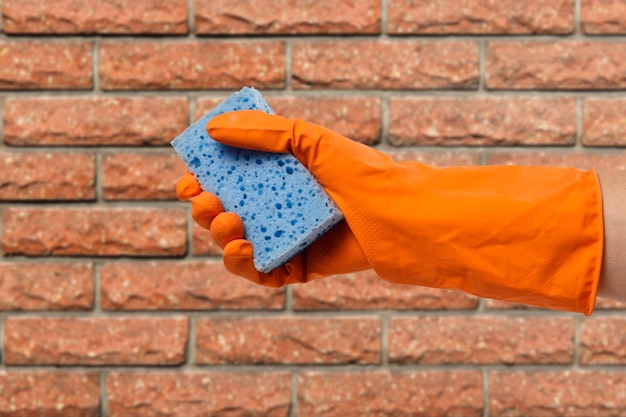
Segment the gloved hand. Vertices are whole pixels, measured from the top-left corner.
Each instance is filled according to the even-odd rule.
[[[595,173],[568,168],[501,166],[436,168],[413,162],[396,163],[387,155],[314,124],[255,111],[239,111],[216,116],[207,126],[210,136],[223,144],[262,151],[291,153],[313,174],[344,214],[345,220],[292,260],[268,274],[259,273],[253,267],[251,243],[243,239],[243,225],[236,215],[224,212],[217,197],[201,190],[191,174],[184,175],[177,187],[180,200],[192,199],[192,216],[202,226],[209,229],[216,242],[224,247],[224,264],[229,271],[262,285],[275,286],[308,281],[324,276],[373,268],[381,278],[396,283],[462,290],[474,295],[549,308],[591,314],[594,306],[602,256],[603,232],[602,205],[599,183]]]

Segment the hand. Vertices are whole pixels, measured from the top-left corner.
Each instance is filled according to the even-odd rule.
[[[224,262],[228,270],[263,285],[278,286],[296,282],[305,282],[324,276],[373,268],[381,278],[397,283],[443,288],[456,288],[475,295],[563,310],[589,312],[593,309],[602,253],[602,205],[596,173],[567,168],[499,166],[436,168],[414,162],[396,163],[387,155],[314,124],[255,111],[237,111],[215,117],[207,126],[209,136],[226,145],[268,152],[291,153],[311,172],[344,214],[345,220],[295,258],[268,274],[261,274],[253,268],[251,244],[243,239],[242,222],[230,213],[224,213],[217,197],[204,192],[187,176],[179,183],[179,196],[183,199],[191,198],[194,219],[209,229],[217,242],[224,245]]]
[[[244,239],[244,227],[240,217],[236,213],[225,212],[223,206],[218,197],[211,193],[203,191],[191,172],[186,172],[177,183],[177,196],[182,201],[190,200],[192,207],[192,217],[200,226],[210,231],[212,237],[217,244],[224,249],[224,264],[229,271],[258,284],[273,287],[277,287],[287,284],[307,281],[335,274],[355,272],[371,268],[351,229],[345,221],[339,223],[307,248],[285,264],[267,274],[259,272],[254,268],[252,243]]]

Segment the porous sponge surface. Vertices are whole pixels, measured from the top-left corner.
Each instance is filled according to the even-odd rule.
[[[245,231],[245,238],[253,244],[255,268],[262,272],[268,272],[284,263],[308,246],[343,218],[342,213],[309,171],[292,155],[252,151],[223,145],[213,140],[206,132],[206,125],[213,117],[226,112],[242,110],[258,110],[275,114],[257,89],[245,87],[240,91],[235,93],[189,127],[170,143],[204,189],[218,195],[226,210],[239,214],[243,220]]]

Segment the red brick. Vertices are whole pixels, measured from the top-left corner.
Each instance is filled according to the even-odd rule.
[[[201,227],[196,223],[194,222],[192,226],[192,252],[194,256],[219,255],[221,256],[223,252],[221,248],[217,245],[211,236],[209,231]]]
[[[100,404],[99,393],[100,389],[99,378],[96,372],[38,372],[6,371],[0,373],[0,415],[7,417],[26,417],[35,416],[58,417],[98,417]]]
[[[488,153],[486,160],[487,164],[492,165],[530,165],[570,167],[588,170],[593,167],[599,170],[621,170],[626,169],[626,155],[615,153],[601,153],[538,151],[540,152],[531,151],[533,152],[518,152],[512,153],[498,152]]]
[[[286,417],[290,415],[291,379],[288,372],[259,373],[195,372],[191,373],[173,372],[134,372],[130,373],[112,372],[106,376],[106,400],[109,417],[181,417],[227,416],[238,417]]]
[[[240,277],[228,273],[220,262],[198,262],[180,263],[166,262],[132,263],[125,262],[121,263],[109,263],[102,266],[100,270],[101,303],[104,310],[229,310],[252,309],[274,310],[283,309],[285,301],[285,289],[272,289],[254,284]]]
[[[622,310],[626,309],[626,302],[620,302],[613,300],[605,298],[598,297],[596,300],[596,307],[595,305],[596,310]]]
[[[418,309],[423,310],[476,309],[478,305],[478,298],[460,292],[397,284],[393,284],[382,280],[372,271],[335,276],[302,285],[293,287],[293,308],[297,310],[375,310],[379,309],[410,310]]]
[[[215,0],[210,2],[195,0],[194,5],[196,32],[200,34],[316,34],[379,34],[381,16],[379,0],[363,0],[358,2],[342,0],[319,0],[312,2],[299,2],[291,0],[263,0],[255,2],[253,8],[247,2],[234,2],[230,0]]]
[[[293,43],[292,62],[293,86],[298,89],[325,88],[330,89],[476,89],[478,85],[478,51],[476,42],[371,41],[301,41]]]
[[[243,85],[250,85],[259,88],[282,88],[285,84],[285,47],[283,42],[162,42],[108,42],[100,44],[99,67],[102,88],[106,90],[127,90],[144,89],[148,90],[169,89],[238,89]]]
[[[375,364],[380,362],[381,348],[381,324],[379,319],[358,317],[344,318],[320,318],[255,317],[251,318],[226,318],[198,319],[197,326],[196,362],[200,364],[342,364],[348,363]]]
[[[528,89],[551,90],[606,90],[626,88],[626,43],[577,41],[556,42],[548,41],[544,42],[491,42],[487,48],[485,69],[486,75],[486,87],[492,89]]]
[[[105,200],[176,200],[176,183],[187,168],[177,155],[170,153],[126,153],[104,155],[102,169],[102,179],[103,195]]]
[[[77,153],[39,153],[0,152],[0,200],[23,200],[27,201],[40,200],[95,200],[95,160],[93,155]]]
[[[574,0],[558,0],[547,2],[521,2],[513,0],[507,0],[495,2],[488,0],[447,0],[432,2],[416,2],[412,0],[389,0],[387,6],[389,23],[388,32],[394,34],[571,34],[574,29]]]
[[[507,371],[489,372],[489,415],[495,417],[524,417],[531,416],[554,417],[566,416],[571,417],[586,417],[590,416],[603,417],[626,415],[626,380],[622,372],[584,371],[559,371],[515,372]]]
[[[588,0],[581,0],[581,20],[583,32],[587,34],[626,34],[626,4],[621,0],[604,0],[600,1]]]
[[[617,364],[626,364],[626,317],[598,317],[584,320],[581,324],[580,337],[580,363],[584,365]]]
[[[187,32],[187,2],[183,0],[144,0],[140,1],[126,0],[83,0],[79,2],[71,0],[3,0],[2,7],[5,32],[13,34],[46,34],[50,33],[63,34],[90,34],[94,33],[111,34],[179,34]]]
[[[484,308],[491,310],[538,310],[538,308],[531,306],[523,304],[516,303],[490,299],[484,299]]]
[[[626,99],[584,99],[583,104],[583,130],[582,141],[584,145],[591,146],[626,146],[626,125],[623,121],[623,116],[626,111]]]
[[[15,365],[119,365],[182,364],[185,359],[185,347],[188,337],[188,318],[106,318],[102,317],[96,318],[9,317],[4,322],[4,333],[5,363]]]
[[[480,153],[473,151],[460,150],[430,151],[402,150],[393,149],[395,150],[386,151],[396,162],[414,162],[443,167],[447,166],[470,165],[481,165],[481,157]]]
[[[472,317],[446,316],[444,317],[396,317],[391,319],[389,327],[389,351],[390,361],[402,364],[414,363],[421,364],[572,364],[574,357],[574,318],[504,317]]]
[[[302,372],[298,374],[298,417],[337,417],[375,415],[381,417],[391,416],[434,417],[456,416],[461,417],[479,417],[483,415],[483,397],[481,371],[410,371],[400,372],[378,371],[370,372]]]
[[[92,44],[87,42],[57,42],[35,41],[0,41],[0,90],[61,89],[92,89]]]
[[[134,256],[180,256],[186,252],[186,215],[183,209],[78,209],[52,208],[48,209],[34,208],[8,208],[3,211],[3,220],[2,249],[5,255],[70,255],[115,256],[125,255]]]
[[[15,263],[0,263],[0,310],[8,311],[17,310],[87,310],[93,308],[94,300],[93,265],[86,263],[49,263],[17,262]]]
[[[265,97],[275,112],[282,116],[290,118],[297,118],[321,125],[354,140],[370,145],[379,142],[382,128],[382,106],[380,98],[370,98],[366,97],[352,98],[300,97],[269,97]],[[214,98],[200,98],[196,106],[196,119],[202,116],[218,104],[221,100]]]
[[[543,99],[539,98],[499,98],[391,98],[389,105],[389,140],[394,146],[417,145],[561,145],[575,143],[577,118],[576,111],[576,102],[574,98]]]
[[[72,146],[133,145],[166,145],[189,125],[188,102],[186,98],[160,98],[156,97],[140,98],[135,97],[131,98],[116,97],[96,98],[87,97],[79,98],[15,98],[5,100],[3,108],[4,138],[6,143],[13,145],[68,145]]]

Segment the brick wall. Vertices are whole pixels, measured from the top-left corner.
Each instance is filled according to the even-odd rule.
[[[184,169],[167,142],[229,93],[249,84],[260,89],[278,113],[317,122],[399,158],[441,165],[533,164],[626,169],[626,3],[622,0],[316,0],[0,0],[2,12],[0,40],[0,204],[1,226],[0,279],[0,416],[344,416],[626,416],[626,305],[601,300],[592,318],[527,308],[444,291],[388,285],[370,273],[343,276],[282,290],[261,289],[225,272],[207,233],[192,223],[188,205],[175,201],[174,185]]]

